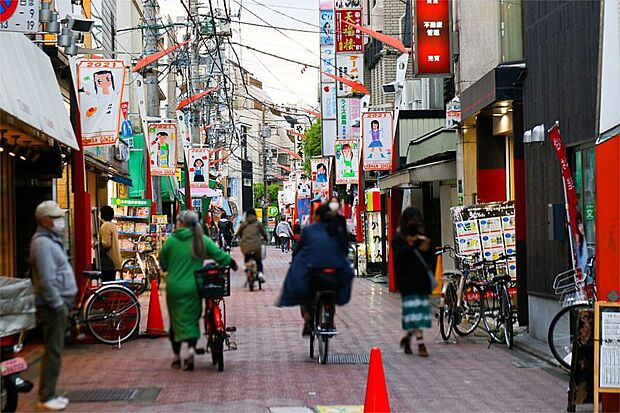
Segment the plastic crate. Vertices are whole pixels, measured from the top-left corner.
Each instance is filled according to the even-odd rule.
[[[196,282],[199,295],[203,298],[217,298],[230,296],[230,268],[211,264],[210,264],[195,272]]]

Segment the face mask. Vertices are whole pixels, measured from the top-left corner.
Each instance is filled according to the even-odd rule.
[[[340,207],[339,203],[337,202],[330,202],[329,205],[330,210],[334,212],[338,211]]]
[[[66,222],[64,218],[55,218],[53,221],[53,225],[52,229],[55,233],[60,234],[63,232],[66,226]]]

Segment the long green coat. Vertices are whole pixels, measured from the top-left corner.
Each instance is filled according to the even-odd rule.
[[[167,272],[166,281],[166,295],[168,311],[175,341],[183,341],[200,337],[199,321],[202,313],[202,301],[198,294],[194,272],[202,267],[202,261],[193,257],[191,253],[191,246],[194,234],[190,228],[185,227],[175,230],[164,244],[160,252],[159,259],[161,267]],[[203,236],[204,241],[206,258],[211,258],[221,265],[228,266],[231,261],[230,255],[220,250],[210,238]]]

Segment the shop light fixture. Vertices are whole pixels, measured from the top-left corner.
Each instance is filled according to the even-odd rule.
[[[20,148],[19,146],[15,145],[14,145],[8,149],[8,152],[9,156],[15,157],[18,155]]]

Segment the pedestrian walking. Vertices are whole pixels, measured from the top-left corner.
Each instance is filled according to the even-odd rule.
[[[208,237],[204,235],[199,220],[199,216],[193,211],[185,210],[178,215],[176,222],[177,227],[166,241],[161,249],[159,259],[161,267],[167,272],[166,285],[166,298],[170,320],[170,329],[169,333],[174,355],[171,368],[181,368],[181,350],[182,342],[188,342],[188,356],[184,361],[182,368],[189,371],[194,369],[195,346],[200,336],[199,322],[202,312],[202,301],[198,293],[195,277],[195,271],[202,268],[204,260],[208,258],[215,260],[219,265],[229,266],[236,271],[237,265],[228,254],[219,249],[217,245]]]
[[[275,231],[279,238],[282,252],[289,252],[290,248],[290,239],[292,239],[294,234],[290,225],[286,220],[286,217],[282,214],[280,222],[277,226]]]
[[[299,219],[296,219],[292,229],[293,233],[293,249],[295,249],[301,233],[302,229],[300,224]]]
[[[65,342],[65,333],[68,327],[68,319],[69,309],[73,307],[77,290],[76,280],[73,270],[63,246],[63,236],[66,224],[65,218],[66,210],[60,208],[55,201],[45,201],[38,205],[35,211],[35,216],[38,225],[36,231],[31,240],[29,263],[35,297],[37,322],[41,325],[45,350],[41,365],[37,409],[57,411],[67,408],[69,400],[56,394],[56,384],[61,370],[61,355]]]
[[[244,256],[244,260],[246,263],[253,258],[256,262],[258,274],[258,278],[261,283],[265,282],[262,259],[262,248],[263,240],[268,243],[268,236],[263,227],[262,223],[258,221],[255,210],[252,208],[246,211],[246,217],[239,227],[237,234],[240,240],[240,248]]]
[[[107,282],[116,280],[116,272],[122,268],[122,259],[119,245],[118,232],[116,226],[112,221],[114,217],[114,209],[107,205],[100,207],[100,216],[103,223],[100,228],[99,233],[101,281]]]
[[[399,344],[406,354],[412,354],[411,343],[411,335],[415,336],[418,347],[418,356],[423,357],[428,357],[428,353],[423,340],[423,329],[431,328],[431,319],[429,297],[432,291],[432,287],[428,269],[432,264],[434,256],[430,247],[430,239],[425,236],[422,216],[418,209],[409,206],[402,212],[399,229],[392,242],[392,247],[396,280],[402,296],[402,327],[406,333]]]

